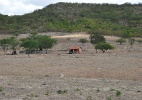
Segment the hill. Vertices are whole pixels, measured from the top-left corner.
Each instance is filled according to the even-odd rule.
[[[122,33],[130,33],[135,35],[136,36],[142,36],[142,4],[132,4],[126,3],[121,5],[113,4],[97,4],[77,3],[58,3],[56,4],[51,4],[40,10],[37,10],[32,13],[27,14],[20,16],[12,16],[0,15],[0,33],[16,33],[14,32],[24,33],[36,31],[37,32],[50,32],[52,31],[57,32],[55,31],[62,32],[82,32],[80,31],[86,32],[94,30],[92,31],[98,31],[104,34],[113,35],[118,35]]]

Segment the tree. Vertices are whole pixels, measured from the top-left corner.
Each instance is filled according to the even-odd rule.
[[[81,42],[83,44],[88,42],[88,40],[84,38],[82,38],[78,41]]]
[[[46,55],[47,53],[47,51],[48,49],[53,47],[57,42],[57,40],[53,38],[49,37],[51,36],[44,35],[40,35],[34,34],[35,35],[31,35],[28,37],[20,40],[23,42],[22,45],[23,47],[27,48],[31,50],[31,49],[35,49],[36,46],[36,49],[38,49],[42,51],[44,48],[46,51]],[[36,44],[35,48],[34,45],[33,46],[33,48],[28,48],[31,47],[32,47],[32,44],[30,44],[35,42],[36,43],[35,46]],[[27,41],[31,43],[29,44],[27,42]],[[24,46],[23,45],[24,42]],[[29,41],[30,40],[32,41]]]
[[[135,40],[134,38],[130,38],[129,41],[129,42],[131,46],[132,49],[133,44],[134,46]]]
[[[121,46],[123,44],[121,43],[126,43],[126,40],[122,38],[120,39],[119,39],[115,42],[120,43]]]
[[[52,48],[57,42],[57,40],[53,38],[52,38],[49,36],[44,35],[42,36],[43,35],[38,35],[37,38],[37,40],[39,44],[38,48],[41,50],[46,49],[46,55],[47,53],[47,49]]]
[[[9,49],[10,43],[11,43],[10,38],[5,38],[7,39],[2,39],[0,40],[0,44],[4,52],[5,52]]]
[[[15,37],[11,37],[10,40],[10,46],[13,51],[12,53],[13,55],[17,54],[16,50],[19,45],[19,41],[18,40],[17,41]]]
[[[27,49],[28,51],[28,57],[30,57],[30,55],[31,51],[37,49],[38,47],[38,43],[39,45],[38,41],[34,40],[30,39],[32,40],[28,39],[27,39],[23,40],[23,41],[21,45],[21,47],[23,47]]]
[[[93,44],[97,44],[101,42],[105,42],[105,40],[104,36],[103,36],[98,32],[90,32],[90,42]]]
[[[107,43],[100,43],[95,46],[96,51],[96,53],[98,49],[104,52],[102,53],[105,53],[105,51],[114,49],[114,48],[111,44]]]
[[[12,49],[13,50],[12,54],[17,54],[16,51],[17,47],[19,46],[19,42],[17,41],[15,37],[11,37],[9,38],[8,38],[0,40],[0,43],[4,52],[5,52],[9,49]]]

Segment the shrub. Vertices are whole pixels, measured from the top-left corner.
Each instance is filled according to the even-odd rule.
[[[129,41],[129,42],[131,46],[134,45],[135,41],[135,39],[134,38],[130,38]]]
[[[0,86],[0,92],[3,91],[4,88]]]
[[[80,39],[79,42],[81,42],[83,44],[88,42],[88,40],[84,38]]]
[[[57,93],[59,94],[63,94],[67,93],[67,90],[58,90]]]
[[[112,100],[110,95],[109,98],[108,96],[106,100]]]
[[[100,43],[95,46],[96,51],[96,53],[98,49],[102,51],[103,51],[103,53],[108,50],[111,50],[115,48],[110,44],[108,43]]]
[[[126,43],[126,40],[122,38],[120,39],[119,39],[115,42],[120,43],[121,46],[123,44],[121,43]]]
[[[116,96],[120,96],[121,95],[121,91],[117,90],[116,91]]]

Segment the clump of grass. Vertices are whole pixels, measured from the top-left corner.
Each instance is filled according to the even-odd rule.
[[[67,90],[58,90],[57,93],[60,94],[66,94],[67,92]]]
[[[80,91],[80,89],[76,88],[75,91]]]
[[[0,92],[4,90],[4,89],[1,85],[0,88]]]
[[[32,94],[28,96],[34,97],[38,97],[38,95],[36,94]]]
[[[46,91],[45,95],[49,95],[49,91]]]
[[[141,92],[139,89],[137,92]]]
[[[109,98],[108,96],[106,100],[112,100],[110,95]]]
[[[121,91],[117,90],[116,91],[116,96],[120,96],[121,95]]]
[[[110,91],[115,91],[115,89],[111,88]]]
[[[97,90],[98,94],[100,91],[99,87]]]
[[[92,96],[88,96],[87,99],[88,100],[92,100]]]

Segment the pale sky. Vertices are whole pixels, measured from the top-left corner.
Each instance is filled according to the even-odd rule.
[[[46,6],[50,4],[53,4],[59,2],[71,2],[86,3],[104,3],[119,4],[123,4],[127,2],[129,2],[133,4],[142,3],[142,0],[0,0],[0,13],[6,15],[22,15],[24,14],[33,12],[34,10],[41,9]]]

